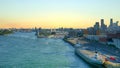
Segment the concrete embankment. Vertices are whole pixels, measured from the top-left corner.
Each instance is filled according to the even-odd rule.
[[[70,44],[74,47],[75,47],[75,44],[79,42],[80,44],[80,46],[81,44],[83,48],[86,47],[91,49],[89,50],[94,50],[94,48],[95,46],[97,50],[98,47],[100,53],[103,54],[104,54],[104,52],[106,53],[106,51],[102,50],[107,48],[105,47],[100,44],[99,43],[95,44],[94,43],[83,40],[78,40],[73,38],[71,39],[64,39],[64,41],[68,42]],[[120,63],[116,63],[108,61],[105,61],[105,63],[103,65],[107,68],[120,68]],[[110,53],[113,57],[114,53],[113,55],[112,53],[107,51],[108,53],[109,54]],[[106,57],[104,57],[103,60],[105,60]],[[92,46],[91,47],[91,45],[92,45]],[[106,55],[108,54],[105,54]]]
[[[77,43],[73,40],[63,39],[64,41],[70,44],[74,47],[74,45]]]
[[[72,45],[73,46],[74,46],[78,43],[81,45],[83,45],[89,42],[82,40],[79,39],[78,41],[78,38],[69,38],[67,39],[63,39],[64,41]]]

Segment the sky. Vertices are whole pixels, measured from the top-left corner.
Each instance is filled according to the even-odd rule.
[[[113,18],[114,22],[116,21],[120,21],[120,7],[119,9],[120,4],[120,0],[0,0],[0,28],[31,28],[35,27],[50,28],[57,28],[61,27],[68,28],[85,28],[93,26],[95,23],[100,21],[100,19],[105,19],[105,24],[109,25],[109,22],[110,18]]]

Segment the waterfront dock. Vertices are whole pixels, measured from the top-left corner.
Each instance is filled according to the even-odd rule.
[[[84,60],[90,64],[96,67],[98,67],[103,68],[104,66],[103,67],[104,59],[101,58],[105,58],[105,56],[101,55],[103,54],[97,53],[100,55],[96,57],[95,55],[97,54],[93,51],[88,50],[79,48],[76,48],[75,51],[76,55],[77,55]]]
[[[82,40],[82,38],[69,38],[67,39],[62,39],[65,41],[71,44],[73,45],[71,46],[75,46],[77,44],[83,45],[89,43],[86,41]]]
[[[70,44],[74,47],[77,42],[75,42],[77,41],[73,38],[69,39],[63,39],[64,41]]]
[[[120,53],[120,49],[114,48],[112,47],[107,45],[104,45],[98,42],[92,41],[92,42],[91,41],[88,41],[81,38],[80,40],[79,38],[74,38],[72,39],[72,38],[71,39],[66,39],[67,42],[69,43],[72,44],[73,47],[75,47],[76,44],[79,43],[81,46],[79,48],[88,48],[90,51],[96,51],[102,54],[103,56],[102,56],[103,57],[103,61],[105,61],[104,64],[103,64],[106,68],[120,68],[120,62],[117,62],[114,60],[113,61],[108,60],[108,61],[105,61],[105,58],[110,58],[110,56],[115,56],[116,60],[120,61],[120,54],[119,53]],[[91,54],[91,52],[87,51],[88,52],[88,54]],[[109,57],[108,56],[109,56]],[[116,57],[117,57],[117,58]],[[114,62],[113,62],[114,61]]]

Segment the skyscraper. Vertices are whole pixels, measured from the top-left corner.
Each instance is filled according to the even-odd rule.
[[[97,30],[99,30],[99,22],[96,22],[95,26],[94,24],[94,29]]]
[[[96,22],[94,26],[94,32],[92,32],[96,35],[99,34],[99,22]]]
[[[101,24],[104,24],[104,19],[101,19]]]
[[[110,26],[114,25],[113,24],[113,19],[111,17],[110,22]]]
[[[105,28],[104,27],[104,19],[101,19],[101,29]]]
[[[101,29],[103,32],[106,28],[107,30],[107,27],[104,23],[104,19],[101,19]]]
[[[104,24],[104,19],[101,19],[101,28],[100,29],[101,33],[105,33],[106,29],[107,29],[107,25]]]

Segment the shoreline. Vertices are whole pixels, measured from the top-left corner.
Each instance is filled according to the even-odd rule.
[[[75,44],[71,42],[66,39],[63,39],[63,41],[73,46],[73,48]]]
[[[91,42],[91,41],[87,41],[83,39],[78,41],[76,41],[80,43],[81,47],[86,47],[89,48],[90,50],[95,51],[95,50],[106,56],[116,56],[116,57],[119,57],[120,60],[120,57],[119,54],[116,53],[116,54],[111,52],[112,52],[114,52],[111,47],[111,50],[109,50],[110,48],[107,51],[106,48],[108,48],[108,47],[106,47],[106,45],[103,45],[97,42]],[[112,68],[120,68],[120,63],[115,63],[111,61],[108,61],[103,64],[106,68],[109,68],[112,67]],[[75,46],[77,44],[73,38],[72,40],[74,40],[74,42],[71,42],[69,39],[63,39],[66,42],[72,45],[74,48]],[[82,43],[81,43],[82,42]],[[115,49],[115,48],[114,48]],[[112,52],[111,51],[112,51]],[[79,56],[78,56],[79,57]],[[81,58],[81,57],[80,57]]]

